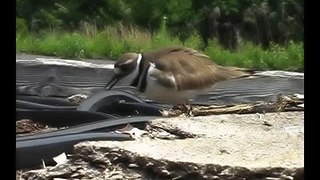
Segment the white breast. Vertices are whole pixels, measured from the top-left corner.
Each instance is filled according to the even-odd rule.
[[[146,89],[144,93],[148,99],[155,101],[155,102],[173,104],[180,104],[185,103],[190,99],[195,97],[199,92],[199,91],[190,90],[180,91],[176,89],[172,88],[168,88],[161,85],[156,77],[159,70],[155,68],[154,64],[151,63],[151,64],[148,70],[147,79],[146,77],[147,84]],[[169,77],[174,82],[175,82],[175,78],[173,76]]]

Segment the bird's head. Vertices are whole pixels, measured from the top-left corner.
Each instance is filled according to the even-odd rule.
[[[141,54],[133,53],[126,53],[119,58],[114,65],[114,74],[113,76],[106,85],[105,87],[106,89],[109,85],[111,86],[107,89],[110,89],[120,80],[125,77],[130,76],[136,76],[134,75],[138,73],[138,66],[140,62],[142,57]]]

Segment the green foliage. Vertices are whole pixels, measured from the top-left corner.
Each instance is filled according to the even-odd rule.
[[[161,0],[141,0],[137,1],[127,0],[85,0],[71,1],[67,0],[51,1],[17,0],[16,5],[16,17],[25,20],[28,29],[36,32],[45,29],[55,30],[60,28],[74,31],[80,28],[83,22],[88,22],[96,26],[100,30],[106,27],[113,26],[120,22],[129,25],[138,26],[154,33],[161,29],[161,25],[163,17],[167,18],[168,33],[177,36],[183,41],[190,37],[195,33],[199,33],[203,36],[223,36],[212,29],[214,21],[219,25],[226,23],[236,24],[240,23],[247,32],[243,32],[242,38],[259,43],[266,37],[268,41],[281,42],[287,42],[291,40],[303,41],[304,2],[300,0],[244,0],[240,1],[236,0],[169,0],[165,1]],[[258,37],[251,38],[246,35],[259,34]]]
[[[115,59],[125,52],[144,52],[162,47],[175,46],[184,46],[196,49],[201,49],[219,64],[264,69],[303,70],[304,54],[303,40],[304,2],[300,0],[245,0],[241,1],[233,0],[166,0],[141,0],[137,1],[127,0],[85,0],[71,1],[65,0],[53,1],[16,0],[16,41],[17,51],[72,58],[104,58]],[[233,51],[221,47],[233,47],[230,43],[235,34],[236,30],[244,43],[235,45]],[[228,28],[220,30],[223,26]],[[234,42],[240,42],[238,38]],[[207,39],[209,43],[206,48]]]
[[[30,34],[22,36],[18,35],[17,34],[16,43],[16,50],[19,52],[37,53],[41,54],[41,52],[39,50],[39,44],[41,41],[35,37]]]
[[[33,47],[36,48],[32,51],[36,52],[37,50],[39,54],[40,53],[44,55],[55,56],[59,54],[59,55],[63,54],[61,52],[57,53],[58,50],[59,52],[59,43],[63,43],[62,42],[59,38],[61,38],[55,33],[46,33],[42,35],[43,39],[42,41],[42,38],[37,38],[38,47]]]
[[[111,49],[107,41],[107,35],[105,32],[101,32],[91,38],[88,38],[85,48],[85,56],[89,58],[99,58],[108,57],[110,56],[109,52],[110,54]]]
[[[211,41],[209,47],[205,50],[205,54],[212,58],[216,63],[223,65],[235,66],[251,68],[259,70],[274,70],[276,69],[281,70],[300,71],[304,71],[304,48],[303,43],[296,43],[290,42],[286,48],[280,46],[276,44],[272,44],[270,49],[265,50],[260,46],[255,46],[248,42],[243,45],[239,50],[235,52],[225,49],[221,48],[216,41]]]
[[[19,35],[26,35],[28,32],[28,30],[25,20],[21,18],[16,18],[16,34]]]
[[[67,58],[73,57],[80,58],[84,57],[85,38],[81,35],[77,33],[74,33],[70,34],[65,34],[65,35],[61,37],[60,43],[58,45],[57,54],[58,56],[69,57]]]
[[[168,35],[164,20],[161,30],[152,35],[148,32],[135,27],[128,27],[120,25],[117,27],[109,27],[94,34],[90,33],[88,34],[84,32],[80,33],[54,32],[46,31],[40,35],[36,35],[29,33],[16,39],[17,43],[17,51],[24,52],[33,53],[71,58],[80,58],[116,59],[125,52],[144,52],[162,47],[177,46],[184,46],[197,49],[203,44],[199,35],[195,34],[185,40],[184,44],[176,37]],[[298,43],[290,42],[287,47],[283,47],[277,44],[272,43],[270,48],[266,50],[261,47],[248,42],[244,43],[237,51],[231,51],[220,46],[217,40],[211,40],[207,48],[203,52],[217,63],[223,65],[246,67],[260,70],[283,69],[281,70],[304,71],[304,50],[303,43]]]
[[[166,25],[166,21],[167,20],[163,19],[161,24],[160,29],[152,38],[151,48],[154,49],[164,47],[172,46],[176,46],[181,45],[181,43],[178,38],[172,37],[170,37],[167,31]]]
[[[203,43],[201,39],[199,34],[195,33],[193,34],[189,37],[189,38],[184,41],[184,46],[188,47],[192,47],[196,49],[201,49],[199,48],[203,47]]]
[[[81,35],[77,33],[65,33],[59,34],[52,32],[47,32],[39,36],[35,36],[31,34],[21,37],[16,39],[16,45],[17,43],[16,49],[21,52],[35,53],[39,54],[57,56],[68,58],[80,58],[84,57],[84,52],[85,38]]]

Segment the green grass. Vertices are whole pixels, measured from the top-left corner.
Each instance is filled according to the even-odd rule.
[[[216,41],[212,41],[209,46],[204,52],[219,64],[234,66],[253,68],[259,70],[279,70],[300,71],[304,71],[304,47],[303,43],[296,43],[290,42],[287,47],[282,47],[276,44],[271,44],[270,48],[266,50],[259,46],[255,46],[248,42],[241,46],[238,50],[234,52],[221,48]]]
[[[159,32],[152,35],[150,32],[144,31],[134,27],[123,27],[120,23],[119,27],[109,27],[99,31],[93,28],[86,28],[81,29],[77,32],[55,31],[46,31],[36,34],[29,33],[24,29],[20,33],[17,29],[16,48],[18,52],[55,56],[66,58],[82,59],[83,58],[108,59],[116,60],[122,54],[126,52],[144,52],[162,47],[175,46],[185,46],[199,50],[202,42],[199,35],[195,34],[187,39],[184,44],[176,37],[169,36],[164,23]],[[239,49],[233,52],[223,48],[218,44],[216,40],[212,40],[203,52],[219,64],[243,67],[254,68],[258,70],[279,70],[304,71],[304,47],[303,43],[296,43],[290,42],[287,47],[282,47],[276,44],[272,44],[270,48],[265,50],[260,47],[247,42],[240,46]]]

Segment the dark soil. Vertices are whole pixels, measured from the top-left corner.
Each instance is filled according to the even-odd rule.
[[[23,119],[16,121],[16,135],[23,135],[38,134],[42,132],[46,132],[50,131],[57,130],[57,128],[53,128],[41,123],[33,121],[29,119]]]

